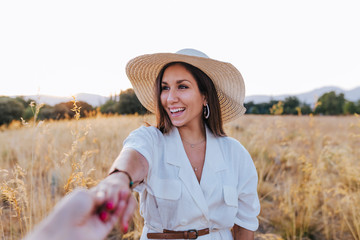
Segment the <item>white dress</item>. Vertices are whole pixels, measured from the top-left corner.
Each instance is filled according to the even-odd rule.
[[[194,229],[200,230],[206,228],[210,228],[210,234],[198,237],[200,239],[232,239],[231,230],[234,224],[253,231],[258,228],[258,221],[257,217],[260,211],[260,206],[257,191],[257,173],[253,162],[247,150],[235,139],[228,137],[216,137],[206,127],[206,151],[204,165],[200,185],[185,152],[178,130],[175,126],[170,133],[164,134],[154,127],[147,127],[143,126],[132,132],[124,142],[124,148],[130,148],[136,150],[145,157],[149,164],[149,171],[144,184],[139,185],[135,190],[140,193],[140,213],[144,219],[144,227],[141,239],[146,240],[148,232],[161,232],[165,229],[179,231]],[[116,168],[116,161],[112,167]]]

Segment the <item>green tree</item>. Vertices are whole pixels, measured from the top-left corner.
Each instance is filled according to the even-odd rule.
[[[344,105],[343,113],[347,115],[352,114],[354,114],[356,111],[356,107],[355,103],[350,101],[346,101]]]
[[[0,125],[7,124],[14,120],[20,120],[24,112],[25,108],[22,103],[18,101],[15,99],[8,97],[0,97]]]
[[[124,91],[121,91],[120,96],[120,102],[116,105],[116,109],[118,113],[123,114],[132,114],[136,113],[141,114],[145,114],[147,111],[141,104],[137,97],[136,96],[134,90],[130,88]]]
[[[316,107],[315,112],[317,114],[332,115],[336,115],[343,114],[343,109],[345,102],[344,94],[342,93],[341,92],[338,96],[334,91],[332,91],[322,95],[318,100],[321,104]]]
[[[244,103],[244,107],[246,108],[246,114],[259,114],[259,111],[256,105],[253,101],[249,101],[251,102]]]
[[[298,114],[298,111],[295,109],[300,106],[300,102],[298,98],[296,97],[288,97],[284,100],[283,107],[283,114],[289,114],[294,115]]]
[[[44,105],[40,110],[37,118],[40,120],[51,119],[56,119],[56,115],[57,116],[55,112],[55,108],[52,106],[48,105]]]
[[[271,109],[273,105],[278,103],[278,101],[274,100],[269,101],[271,102],[265,102],[256,104],[252,101],[244,104],[244,107],[247,109],[246,114],[270,114],[270,109]]]
[[[311,113],[312,113],[312,109],[311,109],[310,105],[304,103],[300,105],[301,111],[301,112],[303,115],[307,115]]]
[[[255,104],[255,106],[251,107],[249,113],[252,114],[259,114],[260,113],[258,108]]]
[[[32,109],[29,105],[28,108],[27,106],[22,116],[24,120],[28,121],[29,120],[34,116],[34,114]]]
[[[360,114],[360,100],[358,100],[356,104],[356,113]]]
[[[21,103],[24,107],[24,108],[28,107],[30,102],[29,103],[21,96],[19,96],[14,99]]]
[[[100,106],[100,112],[104,114],[112,114],[116,113],[116,104],[117,104],[114,100],[113,101],[111,97],[110,99],[106,101],[103,105]]]
[[[271,111],[275,111],[277,109],[277,113],[279,114],[281,107],[283,110],[282,114],[292,114],[297,115],[300,110],[301,114],[305,114],[306,115],[312,113],[312,110],[309,104],[303,103],[300,102],[297,97],[289,97],[284,100],[279,106],[279,102],[275,100],[271,100],[270,102],[256,104],[252,101],[244,104],[245,108],[247,109],[246,114],[271,114]]]

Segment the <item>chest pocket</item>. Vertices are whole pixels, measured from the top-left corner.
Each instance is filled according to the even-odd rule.
[[[229,186],[223,186],[224,200],[227,205],[234,207],[238,207],[238,197],[237,192],[235,187]]]
[[[181,185],[180,180],[172,179],[161,179],[155,176],[153,176],[150,182],[150,186],[151,190],[148,192],[152,195],[159,199],[170,200],[177,200],[180,198],[181,194]]]
[[[152,175],[148,182],[147,187],[147,193],[145,202],[143,206],[143,212],[142,214],[145,220],[149,223],[156,229],[172,229],[176,224],[177,219],[180,219],[179,216],[183,210],[179,204],[181,197],[181,192],[182,186],[180,180],[172,179],[159,179],[156,175]]]

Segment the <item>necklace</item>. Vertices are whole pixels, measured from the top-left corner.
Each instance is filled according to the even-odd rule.
[[[190,145],[191,148],[193,148],[198,145],[204,142],[206,140],[204,137],[204,139],[197,143],[190,143],[183,139],[183,141],[189,145]]]
[[[192,165],[193,170],[196,172],[200,169],[197,167],[195,167]]]

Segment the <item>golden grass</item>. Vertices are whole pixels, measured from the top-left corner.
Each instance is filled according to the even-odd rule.
[[[258,189],[262,207],[260,217],[260,227],[256,239],[353,239],[360,240],[360,120],[359,116],[343,117],[281,116],[257,116],[247,115],[225,126],[227,134],[239,140],[248,150],[252,156],[259,174],[259,185]],[[152,116],[117,116],[107,117],[99,115],[91,118],[77,120],[49,121],[23,126],[19,123],[13,123],[9,128],[0,130],[0,188],[1,192],[0,213],[0,233],[2,239],[19,239],[32,229],[34,225],[43,219],[61,197],[78,186],[91,187],[106,176],[108,170],[122,148],[122,143],[128,134],[146,121],[151,123],[155,122]],[[136,221],[135,230],[126,237],[138,239],[141,226],[141,219]],[[121,234],[115,230],[107,239],[116,239]]]

